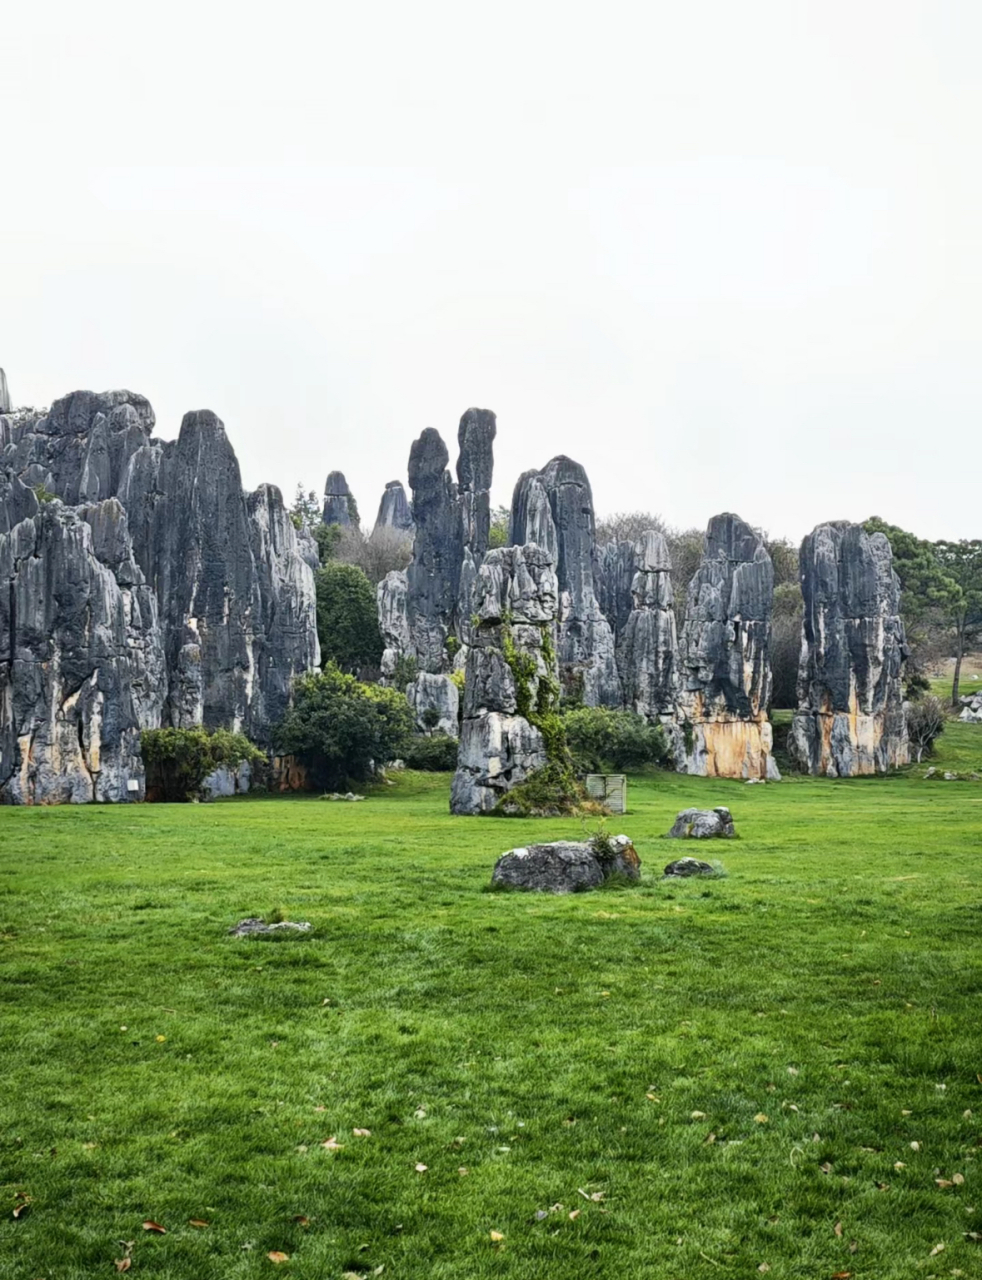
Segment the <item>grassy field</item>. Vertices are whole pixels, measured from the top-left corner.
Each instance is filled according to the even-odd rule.
[[[497,854],[523,841],[580,835],[577,822],[456,819],[447,816],[447,776],[407,775],[357,806],[301,798],[233,801],[211,805],[0,810],[0,1277],[53,1280],[114,1274],[115,1261],[146,1277],[504,1277],[857,1277],[982,1276],[982,1136],[982,893],[982,784],[923,781],[923,767],[898,778],[841,782],[794,779],[766,788],[661,775],[631,781],[630,814],[611,823],[634,837],[646,869],[640,887],[558,899],[483,892]],[[711,848],[729,875],[700,883],[661,882],[661,867],[684,849],[659,839],[680,807],[730,805],[741,839]],[[269,942],[229,938],[237,919],[276,912],[314,923],[312,936]],[[951,726],[938,765],[982,768],[982,727]]]

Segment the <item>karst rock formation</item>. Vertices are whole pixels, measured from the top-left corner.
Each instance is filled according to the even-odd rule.
[[[383,493],[375,523],[374,530],[389,528],[411,537],[415,527],[409,503],[401,481],[395,480],[387,483]]]
[[[27,564],[22,548],[33,543],[32,557],[44,566],[40,602],[7,610],[0,673],[3,751],[0,757],[0,797],[17,801],[141,796],[143,783],[136,745],[139,729],[161,724],[233,728],[267,744],[271,727],[285,711],[292,677],[319,664],[313,572],[276,488],[265,485],[251,495],[243,490],[237,461],[220,420],[208,410],[185,414],[177,441],[153,437],[154,416],[147,399],[126,391],[99,393],[73,392],[44,411],[21,410],[0,416],[0,475],[4,477],[2,581],[14,602],[37,567]],[[70,712],[80,725],[75,763],[66,767],[64,717]],[[28,686],[54,680],[52,669],[65,669],[70,652],[72,676],[35,693]],[[62,772],[74,779],[59,790],[50,780]],[[80,623],[78,590],[91,595]],[[33,628],[43,619],[46,643]],[[55,590],[62,578],[73,590]]]
[[[359,524],[357,506],[343,472],[333,471],[328,474],[325,485],[322,519],[325,526],[334,524],[345,527]]]
[[[474,624],[467,654],[458,762],[451,789],[451,812],[466,815],[491,811],[508,791],[547,763],[547,751],[541,732],[528,719],[538,700],[540,680],[556,681],[555,657],[558,586],[551,553],[545,548],[532,544],[489,551],[481,563],[473,591]]]
[[[678,649],[676,766],[680,771],[707,776],[766,779],[779,777],[772,756],[772,733],[767,713],[771,682],[769,654],[773,591],[773,564],[759,534],[737,516],[726,512],[709,521],[700,565],[689,586],[685,621]]]
[[[908,762],[908,743],[903,705],[901,674],[906,648],[904,627],[899,613],[900,583],[893,567],[891,546],[883,533],[868,534],[860,525],[841,522],[820,525],[801,543],[800,564],[804,609],[798,688],[799,705],[792,724],[788,750],[801,768],[810,774],[845,777],[883,772]]]
[[[560,679],[566,695],[578,698],[587,706],[621,707],[623,696],[615,656],[614,634],[598,600],[599,559],[597,550],[592,492],[584,467],[565,456],[557,456],[540,471],[527,471],[520,477],[514,491],[510,523],[510,540],[515,546],[530,542],[548,550],[555,558],[559,588],[558,651]]]

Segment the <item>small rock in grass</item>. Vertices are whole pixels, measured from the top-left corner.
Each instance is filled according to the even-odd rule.
[[[679,812],[672,828],[667,834],[667,838],[731,838],[736,835],[730,809],[721,806],[710,810],[689,809]]]
[[[284,921],[273,923],[268,923],[260,918],[248,918],[243,920],[229,930],[230,935],[240,937],[265,935],[284,930],[302,933],[310,930],[312,926],[309,922],[300,922]]]
[[[712,875],[716,875],[716,869],[709,863],[690,857],[686,857],[672,862],[666,866],[663,873],[665,877],[682,877]]]

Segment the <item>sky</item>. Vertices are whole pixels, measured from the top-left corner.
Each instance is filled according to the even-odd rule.
[[[343,470],[370,523],[387,480],[405,478],[410,443],[427,425],[439,429],[455,460],[458,418],[472,404],[498,414],[493,501],[508,504],[517,475],[563,452],[586,466],[598,514],[644,509],[686,528],[728,509],[775,536],[800,537],[820,521],[881,516],[929,538],[982,536],[978,486],[982,456],[982,61],[982,7],[973,0],[658,0],[590,6],[503,0],[490,7],[428,0],[258,4],[36,0],[4,9],[0,82],[0,356],[15,404],[44,405],[74,389],[130,388],[151,399],[161,437],[176,437],[184,411],[210,407],[224,420],[247,483],[322,489],[328,471]]]

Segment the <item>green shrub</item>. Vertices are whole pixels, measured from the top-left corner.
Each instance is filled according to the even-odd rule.
[[[263,753],[243,735],[220,729],[209,732],[201,727],[192,729],[167,728],[142,731],[141,736],[141,752],[146,770],[148,796],[170,802],[186,802],[199,797],[204,780],[218,767],[224,766],[234,770],[243,763],[258,764],[265,759]]]
[[[581,773],[618,771],[639,768],[646,764],[663,762],[669,753],[663,727],[651,724],[635,712],[595,707],[584,707],[566,713],[563,717],[567,741],[577,771]]]
[[[340,790],[347,779],[362,781],[370,774],[373,764],[382,764],[403,754],[412,737],[413,715],[403,692],[360,682],[353,676],[344,673],[332,662],[320,673],[306,674],[294,682],[292,706],[274,731],[274,743],[278,752],[300,756],[313,783],[327,790]]]
[[[442,733],[438,733],[431,736],[414,737],[405,749],[402,756],[407,768],[430,772],[451,772],[456,769],[458,744],[456,739]]]
[[[323,661],[335,663],[342,671],[353,673],[365,667],[377,666],[381,659],[383,644],[379,627],[375,594],[365,573],[357,566],[335,561],[327,564],[316,573],[317,627]]]
[[[568,766],[551,759],[546,765],[530,774],[523,783],[517,785],[503,795],[492,812],[495,816],[514,817],[541,817],[580,816],[588,814],[604,815],[607,811],[601,804],[588,800],[582,787]]]

